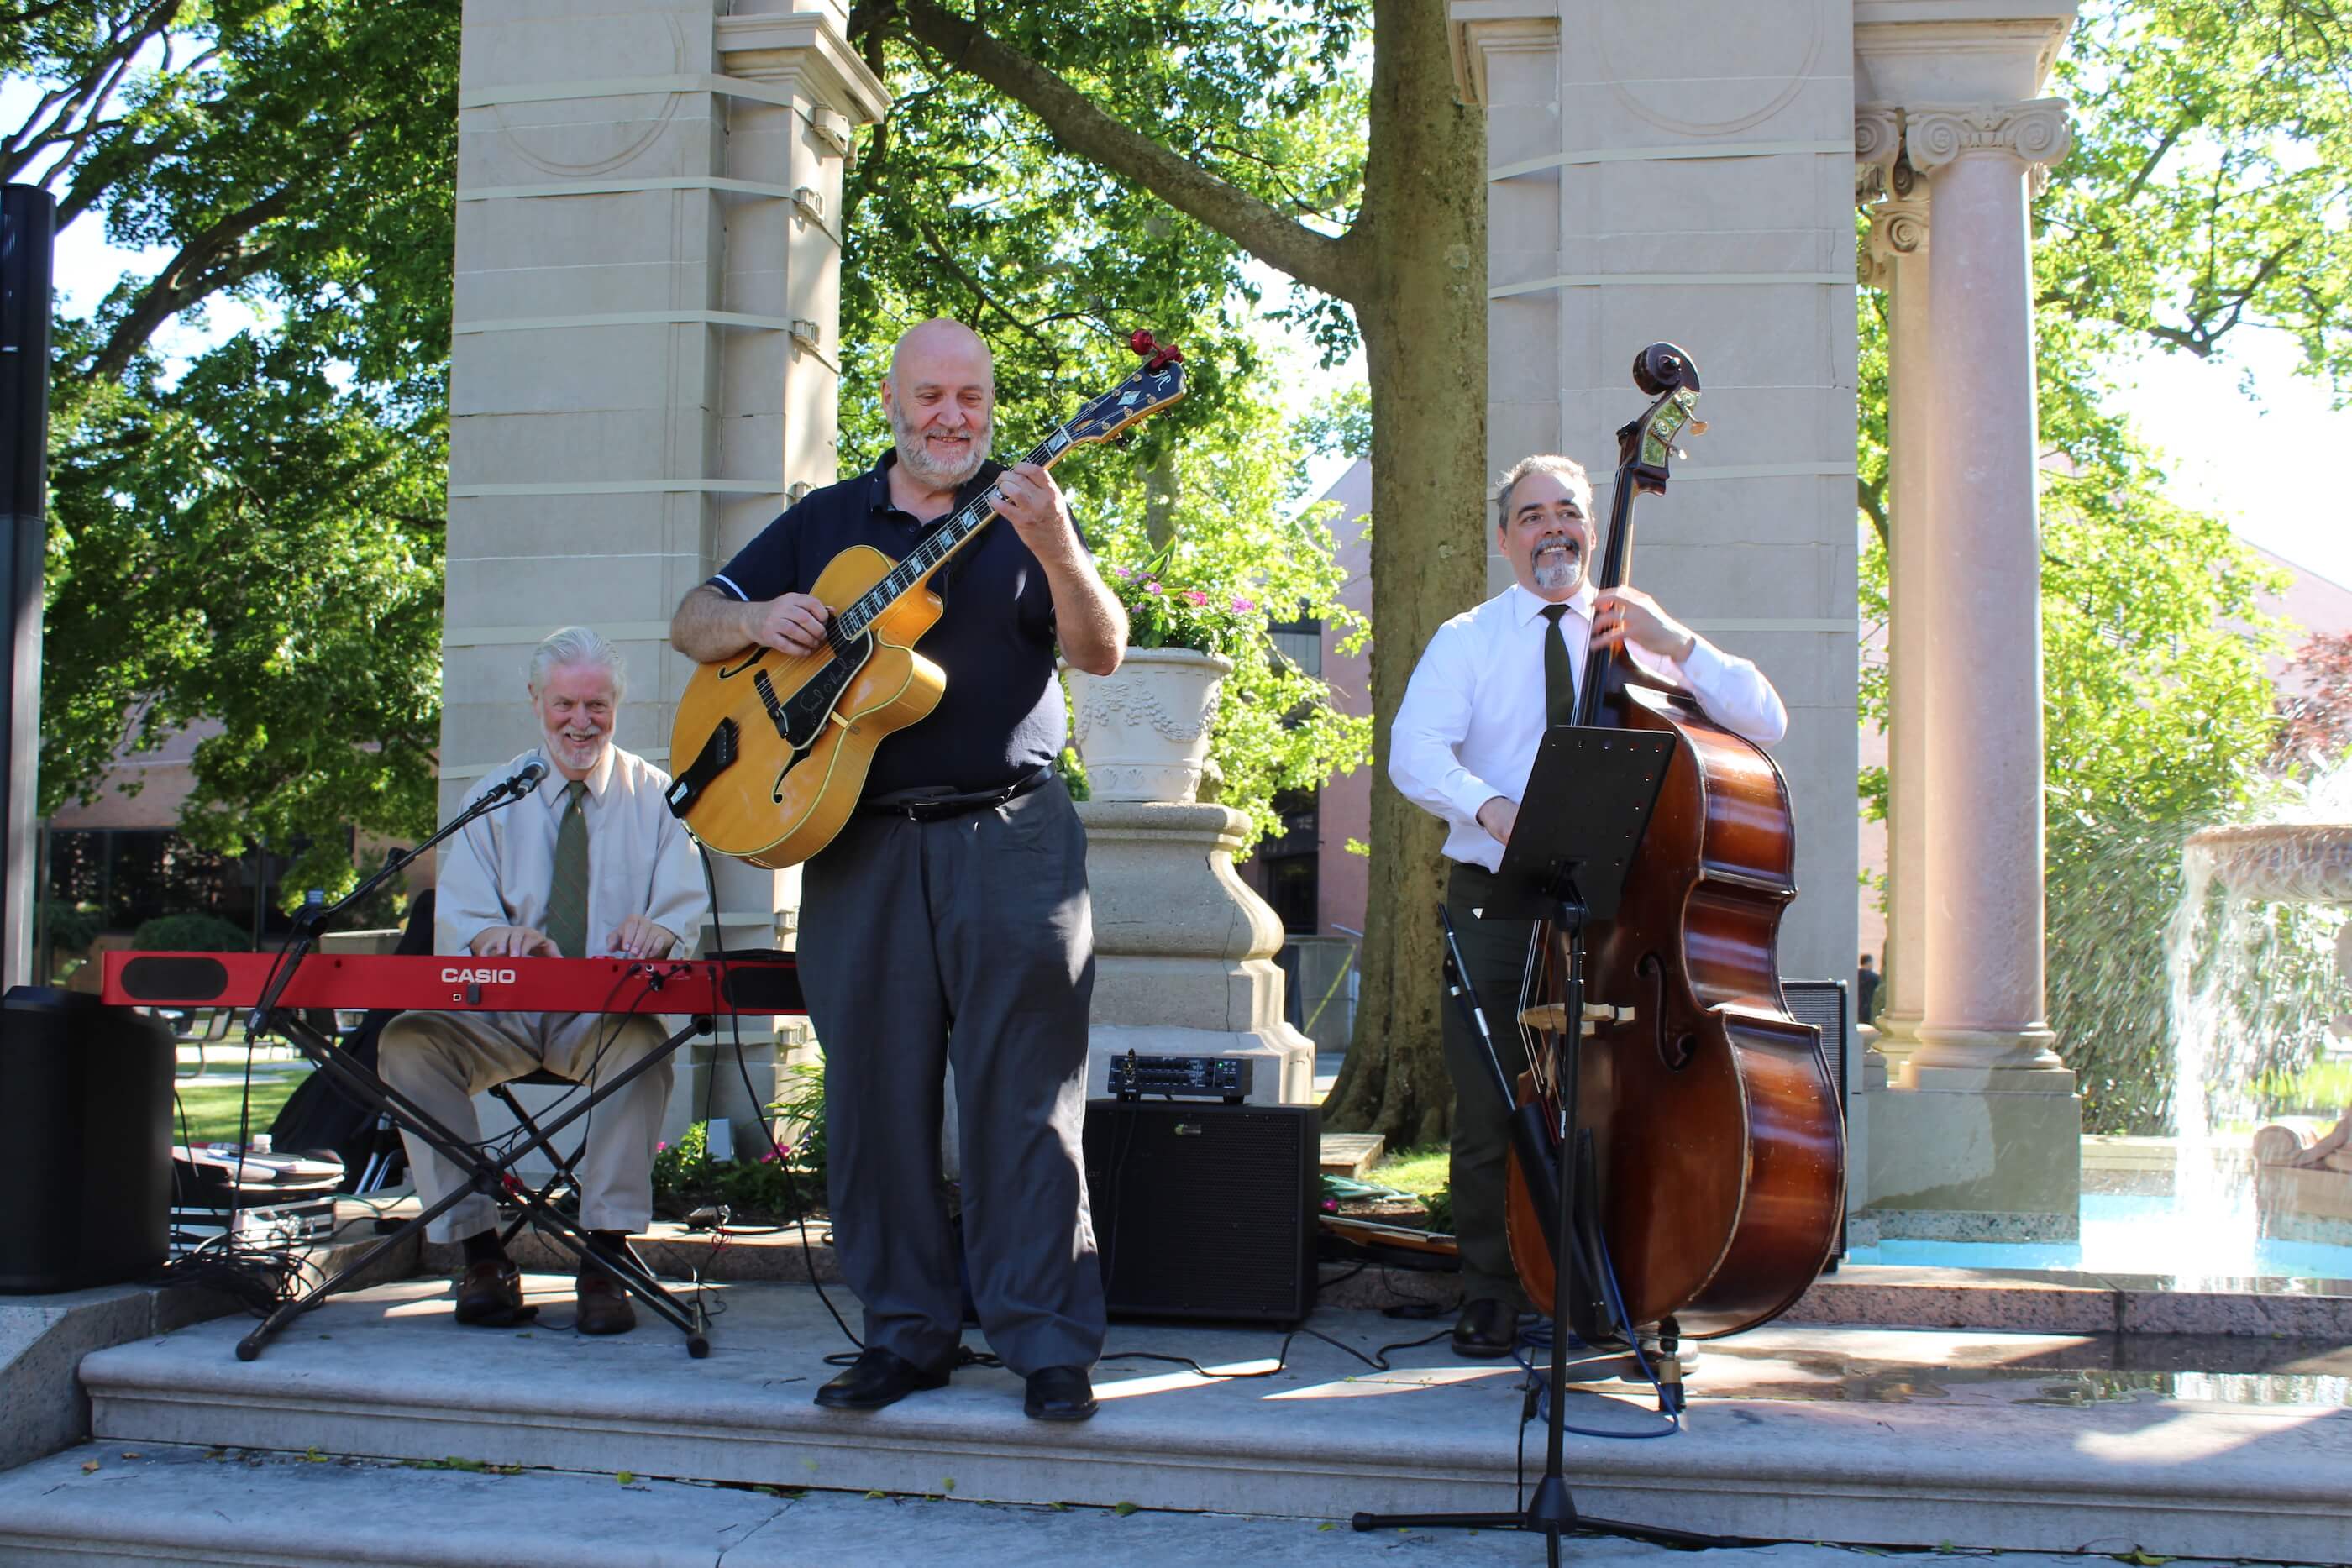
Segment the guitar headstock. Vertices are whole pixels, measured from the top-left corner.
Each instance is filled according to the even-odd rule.
[[[1698,372],[1686,352],[1673,343],[1659,342],[1643,349],[1634,361],[1633,378],[1638,389],[1656,399],[1642,416],[1619,430],[1620,472],[1630,478],[1637,491],[1661,495],[1668,481],[1670,458],[1685,455],[1674,444],[1685,431],[1693,435],[1704,434],[1708,424],[1694,416],[1701,387]]]
[[[1132,345],[1147,361],[1113,389],[1089,401],[1061,429],[1070,444],[1105,443],[1148,416],[1181,400],[1186,390],[1181,351],[1155,343],[1148,332],[1139,330]]]

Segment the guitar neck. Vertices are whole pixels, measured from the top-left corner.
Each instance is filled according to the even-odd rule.
[[[993,486],[953,512],[888,574],[835,616],[832,624],[840,641],[854,642],[899,601],[915,591],[997,514],[998,493]],[[1075,444],[1066,428],[1058,428],[1023,458],[1050,470]]]

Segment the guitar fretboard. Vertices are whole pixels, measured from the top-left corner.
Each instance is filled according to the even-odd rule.
[[[956,510],[886,576],[827,622],[827,639],[836,653],[846,653],[889,607],[914,588],[997,514],[994,509],[1002,497],[993,486]],[[1069,450],[1073,440],[1066,426],[1058,427],[1022,460],[1047,466]]]

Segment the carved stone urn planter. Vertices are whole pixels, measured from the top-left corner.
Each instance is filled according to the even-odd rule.
[[[1090,797],[1076,807],[1087,831],[1097,971],[1089,1026],[1088,1092],[1105,1093],[1109,1060],[1128,1054],[1244,1058],[1254,1062],[1253,1101],[1297,1104],[1313,1099],[1313,1043],[1284,1020],[1284,976],[1274,960],[1285,936],[1278,917],[1237,875],[1232,859],[1248,825],[1243,813],[1196,799],[1219,684],[1234,666],[1223,657],[1180,649],[1131,650],[1117,673],[1103,678],[1066,670]]]
[[[1175,648],[1129,650],[1118,671],[1107,677],[1066,668],[1075,718],[1075,742],[1086,766],[1090,798],[1096,801],[1192,803],[1196,799],[1219,687],[1234,665],[1221,655]]]

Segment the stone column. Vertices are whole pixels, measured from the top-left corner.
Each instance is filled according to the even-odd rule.
[[[2027,201],[2028,169],[2063,157],[2070,141],[2063,103],[2046,99],[2025,103],[1906,109],[1906,154],[1935,182],[1925,346],[1933,410],[1923,531],[1906,531],[1902,570],[1930,591],[1905,598],[1924,650],[1925,745],[1925,988],[1913,1051],[1895,1087],[1874,1105],[1873,1197],[1896,1233],[1962,1239],[2059,1239],[2077,1234],[2080,1108],[2043,1016],[2043,896],[2037,434]]]
[[[1489,167],[1488,471],[1496,475],[1529,452],[1564,452],[1591,466],[1599,510],[1611,507],[1615,430],[1643,405],[1628,368],[1645,343],[1668,338],[1690,351],[1705,380],[1700,415],[1714,426],[1675,467],[1671,490],[1639,506],[1631,580],[1719,646],[1757,661],[1790,708],[1789,734],[1771,749],[1788,782],[1796,824],[1798,895],[1780,922],[1780,966],[1788,977],[1851,977],[1856,950],[1854,508],[1853,0],[1742,0],[1662,27],[1660,7],[1644,0],[1453,0],[1449,11],[1459,96],[1486,110]],[[1489,591],[1509,582],[1507,564],[1490,555]]]
[[[827,483],[835,474],[840,182],[852,125],[879,117],[887,94],[845,43],[846,0],[655,0],[598,9],[555,0],[467,0],[460,110],[441,765],[444,810],[462,805],[488,770],[535,738],[523,695],[523,658],[544,633],[567,621],[594,626],[623,647],[632,677],[617,727],[619,743],[665,767],[675,702],[691,666],[667,648],[667,624],[677,601],[781,510],[794,486]],[[717,1071],[708,1042],[685,1058],[669,1118],[752,1115],[770,1092],[775,1031],[742,1019],[752,1086],[747,1096],[729,1049]],[[797,879],[725,861],[716,867],[721,923],[730,945],[768,947],[789,936]]]
[[[1914,567],[1927,546],[1928,497],[1927,441],[1937,422],[1927,400],[1931,392],[1928,296],[1928,183],[1901,153],[1901,111],[1876,105],[1857,110],[1857,159],[1883,169],[1885,196],[1872,206],[1864,281],[1888,295],[1888,451],[1889,606],[1887,648],[1889,698],[1887,831],[1888,889],[1885,995],[1878,1017],[1875,1046],[1891,1071],[1916,1047],[1916,1030],[1924,1012],[1927,873],[1925,849],[1927,713],[1925,584]]]
[[[1925,632],[1927,733],[1927,865],[1935,897],[1927,911],[1926,988],[1911,1082],[1920,1073],[2060,1079],[2032,1086],[2059,1093],[2072,1090],[2043,1018],[2042,789],[2037,436],[2026,170],[2063,157],[2070,141],[2063,102],[2045,99],[2020,105],[1910,110],[1906,136],[1911,162],[1934,173],[1937,242],[1929,261],[1928,334],[1932,338],[1935,419],[1925,545],[1918,560],[1935,584],[1913,604]]]

